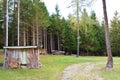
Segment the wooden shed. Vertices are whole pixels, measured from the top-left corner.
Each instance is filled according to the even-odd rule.
[[[9,68],[39,68],[40,67],[39,56],[39,48],[36,46],[8,46],[10,47],[5,47],[3,48],[7,51],[5,51],[5,56],[4,67]]]

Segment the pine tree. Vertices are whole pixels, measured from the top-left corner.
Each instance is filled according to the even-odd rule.
[[[106,4],[106,0],[102,0],[103,4],[103,10],[104,14],[105,26],[105,32],[106,46],[108,58],[106,66],[106,68],[111,69],[109,68],[113,68],[113,61],[111,49],[110,43],[109,30],[108,20],[107,15]]]
[[[114,14],[114,16],[112,20],[111,21],[110,33],[111,45],[113,55],[118,56],[120,55],[119,52],[120,54],[120,16],[118,12],[116,11]]]

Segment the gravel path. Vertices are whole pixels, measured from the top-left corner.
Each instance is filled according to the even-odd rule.
[[[62,80],[107,80],[103,78],[97,74],[91,72],[95,70],[100,70],[100,68],[95,65],[102,64],[106,64],[102,62],[100,63],[92,63],[88,62],[86,63],[75,64],[70,66],[69,66],[66,68],[65,69],[62,76]]]

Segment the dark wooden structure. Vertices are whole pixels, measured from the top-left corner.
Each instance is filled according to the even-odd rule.
[[[39,50],[37,46],[13,46],[9,47],[4,47],[5,50],[6,48],[5,57],[4,67],[9,68],[39,68],[40,67],[39,56]]]

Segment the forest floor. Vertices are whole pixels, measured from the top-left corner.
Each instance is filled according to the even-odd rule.
[[[81,63],[72,65],[65,68],[63,72],[62,79],[63,80],[107,80],[109,79],[105,79],[99,75],[100,74],[96,72],[100,71],[104,69],[100,69],[99,65],[102,64],[106,64],[103,62],[95,62],[97,63],[93,62],[87,62],[85,63]]]

